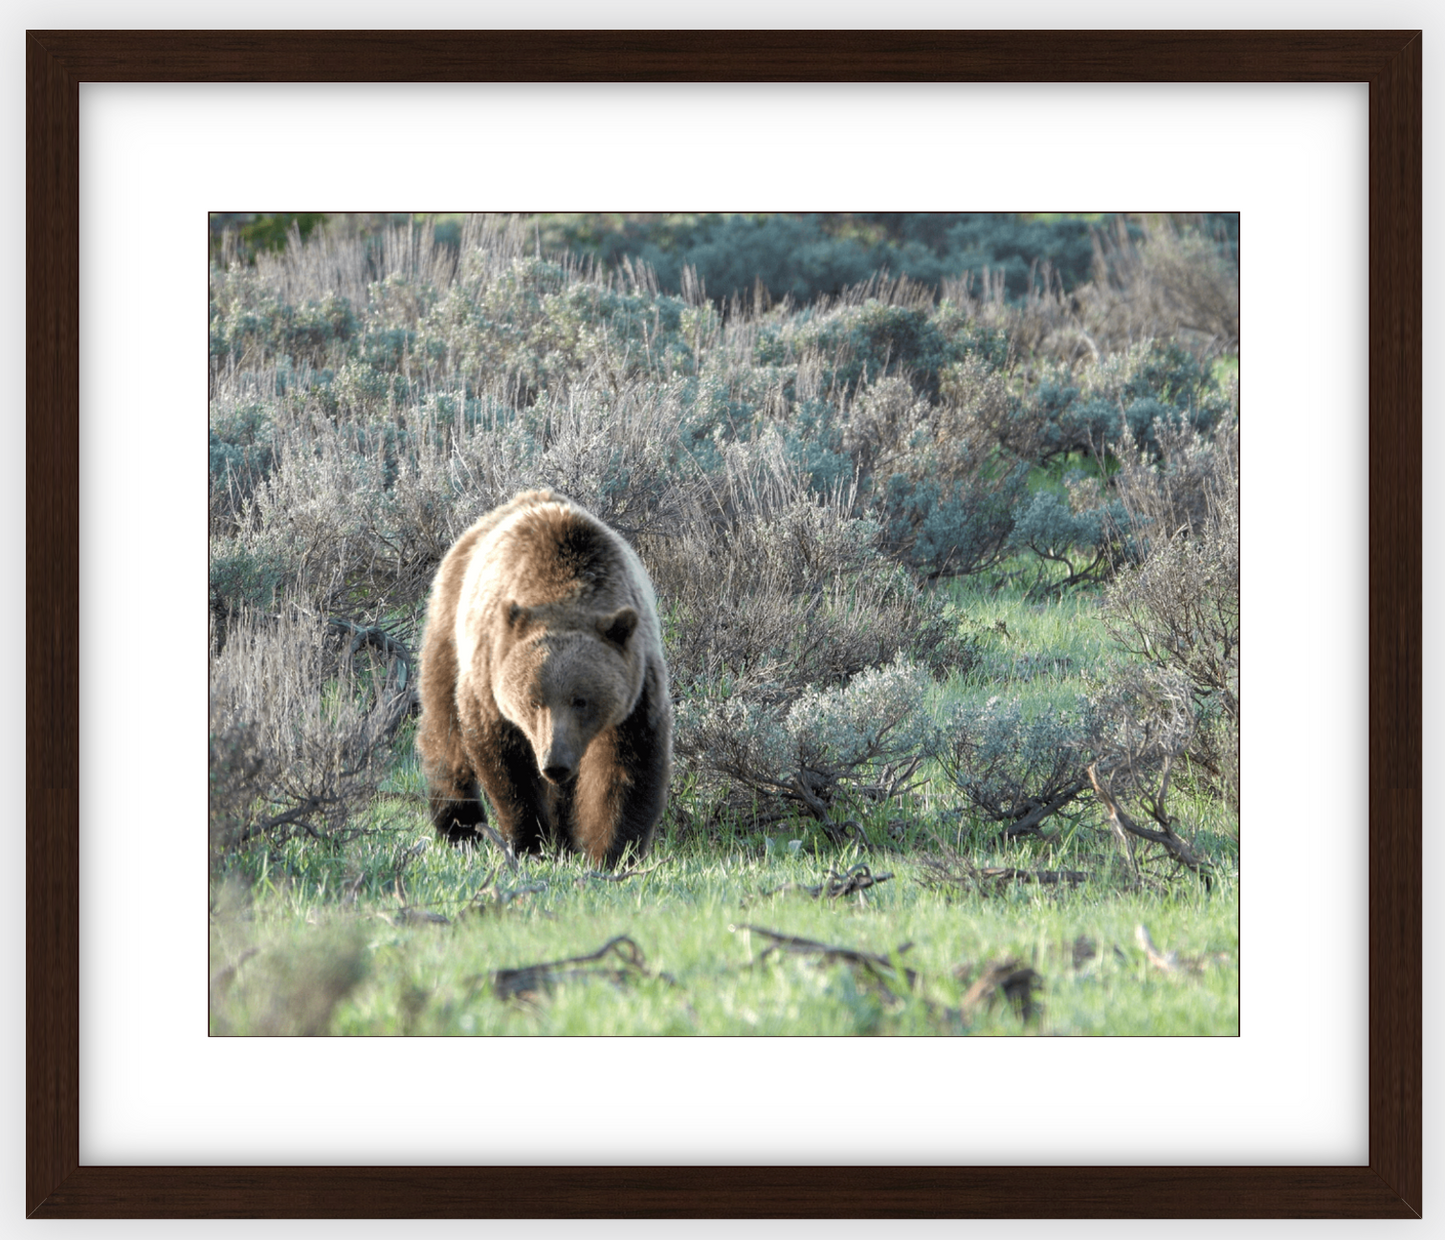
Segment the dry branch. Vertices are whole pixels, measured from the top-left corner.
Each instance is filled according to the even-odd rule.
[[[1173,830],[1171,821],[1162,809],[1163,790],[1159,793],[1153,812],[1160,829],[1156,830],[1137,823],[1122,809],[1099,774],[1096,763],[1086,768],[1096,794],[1108,813],[1111,824],[1116,830],[1160,845],[1181,864],[1194,871],[1207,874],[1211,867],[1209,861],[1195,853],[1189,844]],[[1168,773],[1166,764],[1164,779],[1167,788]]]
[[[619,986],[637,978],[657,977],[675,985],[669,975],[648,973],[643,952],[631,938],[625,935],[612,938],[594,952],[565,959],[516,968],[497,970],[491,978],[496,995],[504,999],[515,999],[530,1002],[552,991],[557,985],[571,981],[605,980]],[[619,962],[616,968],[583,968],[571,967],[598,963],[610,955]]]
[[[1149,963],[1164,973],[1200,973],[1210,966],[1227,962],[1230,955],[1222,952],[1181,958],[1176,951],[1163,952],[1156,947],[1147,928],[1141,923],[1135,927],[1135,940],[1144,952]]]
[[[488,873],[470,900],[465,912],[473,914],[492,909],[501,909],[529,895],[541,893],[547,891],[547,883],[540,882],[505,888],[495,881],[499,870],[492,868]],[[515,859],[511,867],[515,871]]]
[[[745,925],[736,928],[760,934],[772,940],[772,944],[760,954],[759,960],[764,960],[775,952],[820,957],[822,963],[841,961],[861,967],[876,979],[885,981],[899,977],[900,970],[890,958],[875,954],[785,934],[754,925]],[[911,988],[918,981],[918,974],[911,969],[901,968],[901,974]],[[912,942],[906,942],[895,948],[895,955],[900,956],[912,947]]]
[[[868,866],[860,863],[841,873],[835,869],[830,869],[823,883],[814,885],[788,883],[761,893],[765,897],[791,891],[801,891],[816,899],[825,897],[834,899],[860,892],[892,878],[893,873],[873,874]]]
[[[407,647],[384,629],[376,626],[364,626],[339,617],[326,617],[328,629],[352,635],[346,655],[347,671],[354,670],[355,657],[363,647],[370,646],[379,652],[386,661],[385,675],[374,689],[374,703],[365,725],[374,745],[389,741],[417,700],[413,671],[415,660]]]
[[[1035,883],[1042,885],[1072,885],[1088,881],[1088,872],[1067,869],[1051,870],[1047,869],[1033,870],[1014,867],[979,867],[935,839],[935,844],[941,848],[945,856],[920,855],[918,861],[923,870],[920,880],[930,885],[967,887],[972,886],[981,891],[989,890],[1009,882]]]
[[[576,882],[580,887],[590,881],[596,881],[618,883],[637,877],[645,876],[657,870],[663,863],[659,861],[653,865],[645,868],[632,868],[616,873],[610,873],[599,871],[589,871],[578,878]]]
[[[1042,987],[1043,979],[1035,970],[1015,960],[989,963],[960,999],[960,1013],[965,1023],[971,1023],[983,1011],[992,1006],[1001,991],[1021,1019],[1027,1022],[1036,1020],[1042,1008],[1035,1000],[1035,992]],[[967,970],[959,969],[956,974],[962,974]]]
[[[1018,838],[1026,834],[1040,834],[1040,825],[1044,819],[1059,811],[1077,796],[1087,786],[1083,780],[1075,780],[1048,801],[1037,803],[1026,813],[1016,820],[1006,825],[1000,833],[1003,838]]]
[[[519,868],[518,860],[514,850],[509,842],[494,828],[485,823],[476,823],[473,830],[487,839],[502,852],[506,864],[510,872],[517,872]]]
[[[1000,883],[1009,881],[1030,882],[1047,885],[1077,884],[1088,880],[1089,876],[1087,872],[1072,870],[1029,870],[1010,867],[983,867],[976,870],[977,879],[992,880]]]

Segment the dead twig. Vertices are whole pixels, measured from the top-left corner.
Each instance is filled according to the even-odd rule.
[[[1072,870],[1029,870],[1010,867],[981,867],[976,872],[979,879],[1001,882],[1014,881],[1047,885],[1077,884],[1087,881],[1089,877],[1087,872]]]
[[[619,883],[635,877],[642,877],[655,871],[662,865],[661,860],[648,868],[633,868],[617,873],[609,873],[601,871],[590,871],[577,878],[576,883],[580,886],[592,881]]]
[[[801,891],[816,899],[826,898],[833,899],[858,893],[894,877],[892,873],[873,874],[867,865],[860,863],[841,873],[831,867],[823,883],[812,885],[791,882],[761,893],[762,898],[790,891]]]
[[[895,965],[894,960],[884,956],[785,934],[754,925],[743,925],[736,928],[763,935],[772,940],[772,945],[764,949],[757,959],[765,960],[775,952],[819,957],[822,963],[841,961],[861,967],[877,980],[888,981],[902,977],[910,988],[916,984],[919,975],[913,970]],[[906,941],[895,949],[894,956],[900,956],[914,945]]]
[[[502,852],[505,861],[509,870],[515,873],[519,868],[518,859],[510,843],[496,829],[485,823],[476,823],[473,830],[487,839]]]
[[[1143,951],[1150,965],[1165,973],[1200,973],[1212,965],[1226,963],[1230,954],[1222,952],[1199,956],[1181,957],[1174,951],[1163,952],[1156,947],[1147,928],[1141,923],[1135,926],[1135,939]]]
[[[373,703],[366,726],[374,745],[389,740],[418,699],[413,670],[416,660],[407,647],[383,627],[362,625],[340,617],[326,616],[325,621],[328,629],[352,636],[344,658],[348,672],[353,671],[356,657],[363,647],[372,647],[385,661],[384,671],[373,691]]]
[[[625,935],[612,938],[596,951],[583,955],[516,968],[498,970],[490,977],[495,993],[501,998],[532,1002],[549,993],[558,985],[572,981],[605,980],[619,986],[637,978],[657,978],[676,986],[674,979],[664,973],[651,973],[647,970],[644,954],[634,940]],[[615,968],[579,968],[574,966],[594,964],[610,956],[618,962]]]
[[[825,833],[831,841],[841,847],[851,843],[864,852],[873,852],[873,846],[859,823],[851,818],[838,823],[826,819],[821,824]]]
[[[547,890],[546,882],[537,882],[515,887],[503,887],[497,881],[498,870],[494,866],[484,878],[469,902],[466,911],[469,915],[491,910],[499,910],[529,895],[542,893]]]
[[[1035,999],[1035,992],[1043,987],[1043,978],[1034,970],[1016,960],[989,963],[960,999],[960,1013],[965,1023],[972,1023],[981,1012],[992,1006],[1001,991],[1022,1020],[1026,1023],[1036,1021],[1042,1009]],[[968,970],[962,967],[954,972],[961,978]]]
[[[1041,885],[1075,885],[1089,880],[1090,876],[1087,872],[1068,869],[1051,870],[1047,869],[1033,870],[1014,867],[979,867],[935,839],[935,844],[943,850],[944,856],[921,855],[918,860],[923,869],[922,882],[937,886],[957,885],[965,888],[971,886],[982,892],[997,888],[1009,882],[1035,883]]]

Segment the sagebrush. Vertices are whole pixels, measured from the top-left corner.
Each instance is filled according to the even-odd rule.
[[[1007,833],[1049,830],[1060,817],[1114,832],[1122,815],[1185,839],[1202,805],[1238,814],[1239,658],[1238,303],[1233,244],[1197,220],[1132,218],[1005,233],[961,217],[935,236],[926,219],[876,221],[875,243],[836,220],[712,223],[672,237],[677,265],[646,249],[544,249],[542,220],[474,216],[441,226],[333,218],[275,250],[219,246],[210,275],[210,527],[212,838],[219,856],[295,833],[344,842],[406,754],[398,669],[416,649],[429,581],[451,542],[480,515],[527,488],[557,489],[631,540],[658,588],[678,723],[679,787],[668,829],[709,833],[801,815],[840,839],[840,824],[877,812],[918,821],[953,808]],[[1114,651],[1050,697],[987,692],[978,601],[1002,590],[1041,608],[1066,595],[1096,599]],[[709,246],[775,246],[834,226],[827,277],[769,285],[701,276]],[[986,242],[998,263],[926,265],[923,252],[980,255]],[[885,244],[918,260],[881,273],[867,244]],[[1034,234],[1037,263],[1005,252]]]

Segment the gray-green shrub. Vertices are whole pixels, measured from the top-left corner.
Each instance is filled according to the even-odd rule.
[[[1122,502],[1133,511],[1148,549],[1141,563],[1120,575],[1105,596],[1105,622],[1122,649],[1160,668],[1180,673],[1189,687],[1196,722],[1189,752],[1205,782],[1237,811],[1239,793],[1240,665],[1241,628],[1238,423],[1236,419],[1211,441],[1180,426],[1158,425],[1157,437],[1166,452],[1162,462],[1152,462],[1142,453],[1127,455],[1117,483]]]
[[[1005,699],[995,694],[983,706],[967,705],[956,709],[947,721],[939,762],[946,776],[966,797],[974,812],[987,821],[1000,824],[1010,835],[1035,831],[1046,818],[1064,809],[1089,786],[1085,770],[1096,750],[1097,722],[1094,706],[1082,696],[1070,704],[1027,705],[1017,697]]]
[[[1018,555],[1068,568],[1044,575],[1053,590],[1128,569],[1110,598],[1119,639],[1147,659],[1169,628],[1159,613],[1173,573],[1213,591],[1199,558],[1207,550],[1221,573],[1235,572],[1206,526],[1215,446],[1230,425],[1232,400],[1207,365],[1215,345],[1167,334],[1164,299],[1120,334],[1101,316],[1114,294],[1040,277],[1021,297],[1005,273],[944,284],[946,295],[875,272],[806,306],[710,302],[687,267],[674,297],[646,265],[542,253],[530,222],[484,217],[463,220],[450,241],[397,220],[370,234],[345,216],[249,264],[227,249],[212,272],[210,587],[213,614],[225,633],[251,608],[277,614],[289,599],[332,621],[388,625],[415,648],[430,577],[450,544],[478,516],[523,488],[556,487],[632,539],[658,584],[679,706],[679,752],[701,797],[768,815],[873,795],[930,750],[902,721],[860,749],[823,737],[893,667],[939,674],[969,666],[973,653],[927,590],[929,578],[1019,571]],[[1189,754],[1218,793],[1237,768],[1237,686],[1221,658],[1193,653],[1195,724]],[[1097,279],[1165,282],[1166,261],[1229,273],[1193,241],[1149,259],[1155,236],[1144,225],[1101,257]],[[249,770],[244,728],[234,733],[235,772]],[[732,753],[752,729],[762,741],[746,762]],[[996,793],[983,815],[1014,812]],[[914,671],[887,681],[902,693]]]
[[[322,620],[287,603],[274,617],[247,610],[231,617],[222,640],[212,627],[209,675],[209,806],[211,850],[218,854],[250,846],[260,840],[278,844],[298,833],[340,842],[361,830],[353,816],[371,800],[390,760],[387,745],[397,715],[389,696],[406,688],[361,685]]]

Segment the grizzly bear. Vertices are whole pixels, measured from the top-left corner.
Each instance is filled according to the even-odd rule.
[[[664,807],[671,771],[672,711],[653,586],[633,548],[594,515],[557,493],[524,492],[476,521],[447,552],[434,578],[421,654],[419,752],[425,772],[432,820],[440,834],[455,842],[475,839],[486,793],[497,828],[518,852],[557,848],[576,850],[598,865],[614,866],[629,845],[639,857],[647,848]]]

